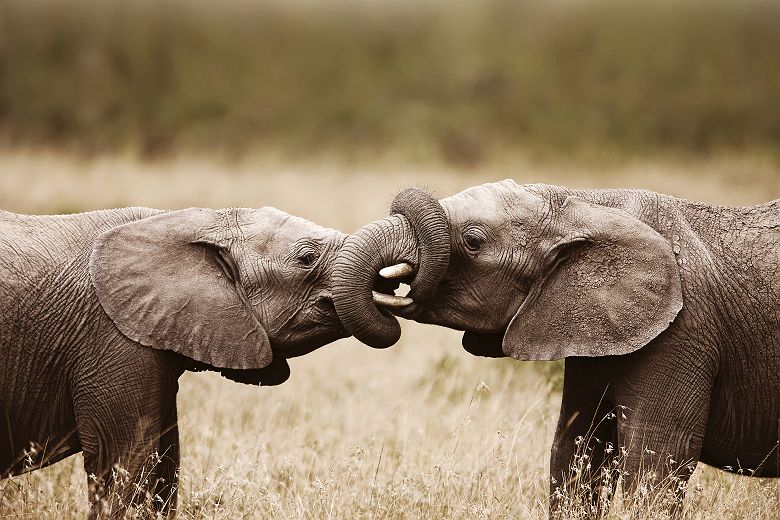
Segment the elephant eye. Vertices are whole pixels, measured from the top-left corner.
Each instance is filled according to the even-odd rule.
[[[476,230],[467,230],[463,235],[463,240],[465,245],[467,249],[473,252],[479,251],[481,247],[484,240],[480,233],[476,232]]]
[[[316,263],[320,256],[320,252],[315,248],[311,246],[307,246],[302,248],[297,252],[296,257],[297,262],[303,267],[312,267]]]

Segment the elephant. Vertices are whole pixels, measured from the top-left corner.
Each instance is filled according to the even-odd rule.
[[[622,477],[627,490],[636,489],[640,480],[656,478],[658,493],[674,485],[668,509],[678,511],[687,481],[698,461],[733,472],[764,477],[780,477],[778,446],[780,431],[780,199],[747,207],[728,207],[698,203],[645,190],[627,189],[576,189],[540,184],[519,185],[511,179],[472,187],[440,202],[422,190],[411,188],[401,192],[393,202],[389,216],[366,225],[348,238],[337,257],[333,273],[333,296],[338,315],[349,332],[372,347],[385,348],[396,342],[401,332],[393,315],[463,331],[462,346],[476,356],[537,360],[564,359],[562,401],[550,459],[550,512],[556,514],[577,483],[587,482],[622,448]],[[598,508],[598,496],[609,496],[615,489],[613,478],[610,485],[594,483],[584,502]],[[392,294],[400,280],[412,287],[405,298]],[[586,467],[577,467],[581,454],[589,456]]]
[[[7,477],[49,465],[81,451],[88,478],[91,516],[120,516],[127,505],[142,500],[164,514],[175,511],[179,450],[176,401],[179,377],[186,371],[215,371],[232,380],[251,385],[278,385],[290,376],[288,360],[348,335],[335,313],[329,284],[333,262],[347,235],[269,207],[258,209],[188,209],[167,211],[145,208],[126,208],[56,216],[29,216],[0,211],[0,477]],[[143,472],[142,493],[133,493],[133,485]]]

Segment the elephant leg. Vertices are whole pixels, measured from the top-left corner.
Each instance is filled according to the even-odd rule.
[[[608,502],[615,488],[616,479],[609,459],[617,443],[617,428],[613,407],[607,400],[605,394],[606,385],[600,385],[592,379],[593,369],[589,365],[592,361],[582,358],[568,358],[565,363],[564,388],[559,417],[551,452],[550,517],[563,516],[574,507],[587,507],[592,514],[598,516]]]
[[[680,370],[671,377],[654,371],[638,370],[630,385],[620,385],[615,400],[621,405],[618,417],[618,441],[624,458],[621,471],[624,488],[636,499],[647,500],[646,505],[654,508],[667,509],[673,514],[678,510],[684,496],[687,483],[697,464],[702,448],[709,410],[712,381],[707,372],[700,368],[686,373],[687,369]],[[696,368],[690,365],[686,368]]]
[[[11,426],[11,421],[8,413],[0,402],[0,478],[4,478],[11,474],[16,457]]]
[[[88,477],[89,496],[92,506],[91,517],[100,516],[122,517],[127,507],[135,506],[166,514],[175,509],[176,505],[179,458],[178,431],[176,424],[145,414],[129,414],[128,421],[112,424],[109,431],[98,426],[96,421],[86,420],[78,432],[84,441],[84,464]]]
[[[154,485],[151,492],[154,499],[153,504],[156,511],[167,514],[176,510],[178,485],[178,474],[180,463],[179,433],[174,408],[174,415],[167,423],[169,425],[162,434],[158,448],[159,460],[154,469]]]
[[[139,417],[138,422],[131,425],[112,425],[110,430],[103,429],[86,419],[78,431],[83,440],[84,467],[88,477],[88,487],[91,506],[90,518],[122,517],[127,507],[146,501],[146,479],[151,473],[150,468],[155,465],[154,452],[154,444],[149,433],[157,428],[150,422],[148,417]],[[141,487],[134,487],[135,482]]]
[[[82,396],[76,401],[78,433],[82,442],[85,469],[88,475],[89,497],[91,504],[91,517],[121,517],[128,507],[139,507],[149,512],[156,511],[167,512],[175,508],[177,476],[179,458],[178,431],[176,424],[176,393],[178,385],[175,378],[171,381],[148,373],[140,377],[146,381],[133,381],[132,385],[117,380],[112,387],[98,386],[96,390]],[[112,389],[123,388],[121,392]]]

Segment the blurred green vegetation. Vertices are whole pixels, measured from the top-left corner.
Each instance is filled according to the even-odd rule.
[[[582,152],[708,154],[714,151],[777,151],[780,137],[780,1],[617,1],[559,0],[554,2],[498,0],[449,2],[439,0],[379,2],[295,0],[291,2],[197,1],[4,0],[0,6],[0,144],[6,147],[47,145],[91,153],[127,152],[152,157],[177,151],[238,154],[250,149],[269,149],[293,156],[327,153],[368,158],[390,152],[412,160],[441,159],[453,165],[473,166],[493,156],[513,150],[576,155]]]

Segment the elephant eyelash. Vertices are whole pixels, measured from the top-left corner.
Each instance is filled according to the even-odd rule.
[[[319,259],[321,255],[320,249],[310,244],[308,244],[298,249],[295,255],[295,259],[300,266],[308,268],[314,266]]]
[[[467,250],[473,253],[479,252],[482,246],[485,242],[486,238],[480,229],[476,228],[468,228],[463,233],[462,239],[464,245]]]
[[[468,249],[474,251],[478,251],[481,245],[481,241],[476,237],[472,235],[465,235],[464,238],[464,243]]]
[[[308,266],[313,265],[316,261],[318,257],[317,253],[312,252],[308,252],[298,257],[300,261],[304,265]]]

